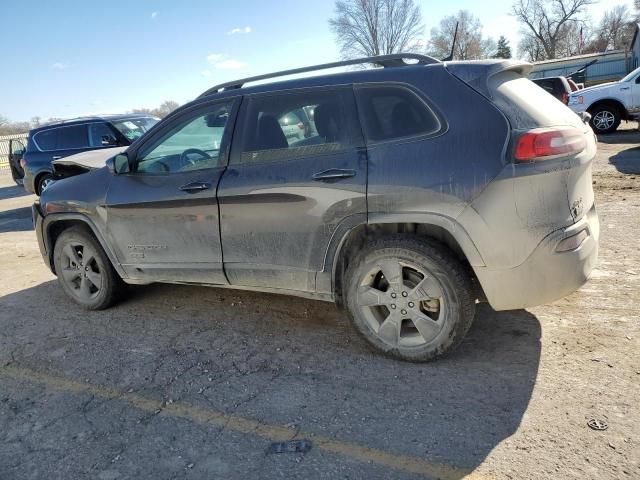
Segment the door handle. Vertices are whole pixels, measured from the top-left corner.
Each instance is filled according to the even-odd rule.
[[[60,156],[52,156],[52,160],[57,160],[63,158]]]
[[[621,87],[620,90],[628,90],[631,88],[629,87]]]
[[[329,169],[321,172],[317,172],[312,176],[313,180],[320,181],[331,180],[354,177],[356,175],[356,171],[351,169]]]
[[[181,191],[185,191],[190,193],[194,193],[200,191],[208,190],[211,186],[211,183],[210,183],[198,181],[190,183],[189,183],[182,186],[180,188]]]

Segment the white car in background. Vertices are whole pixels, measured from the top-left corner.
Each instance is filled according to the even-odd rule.
[[[622,120],[634,120],[640,117],[640,68],[637,68],[619,81],[606,83],[576,91],[570,94],[568,101],[569,108],[578,113],[585,111],[591,114],[590,124],[596,134],[604,134],[614,132]]]

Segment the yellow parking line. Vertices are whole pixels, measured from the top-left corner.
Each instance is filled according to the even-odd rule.
[[[126,402],[138,409],[149,412],[159,412],[158,414],[188,419],[200,423],[218,426],[237,432],[256,435],[271,441],[290,440],[292,432],[290,428],[262,423],[262,422],[206,408],[198,407],[182,402],[171,403],[164,406],[157,400],[133,393],[124,392],[107,386],[91,384],[38,372],[27,368],[10,365],[0,366],[0,373],[15,378],[44,384],[49,387],[68,392],[83,393]],[[367,463],[373,463],[390,468],[411,473],[444,479],[452,479],[486,480],[487,477],[448,465],[431,462],[415,457],[395,454],[382,450],[342,441],[311,433],[299,432],[298,437],[312,439],[313,447],[327,452],[346,456]]]

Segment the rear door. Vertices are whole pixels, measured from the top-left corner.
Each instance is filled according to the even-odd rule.
[[[115,175],[110,182],[106,200],[108,237],[123,268],[131,278],[144,281],[190,282],[212,284],[225,284],[226,280],[223,272],[216,188],[227,161],[228,145],[234,117],[239,99],[227,99],[195,107],[173,117],[151,136],[128,152],[132,166],[132,173]]]
[[[316,290],[316,272],[322,271],[327,247],[336,229],[355,218],[366,221],[366,154],[356,112],[353,90],[350,86],[303,89],[290,92],[249,95],[245,97],[235,133],[230,164],[221,180],[218,192],[221,216],[221,233],[225,268],[230,284],[237,285],[306,291]],[[300,120],[301,110],[308,118],[310,126],[292,127],[301,131],[301,136],[291,134],[288,119]]]

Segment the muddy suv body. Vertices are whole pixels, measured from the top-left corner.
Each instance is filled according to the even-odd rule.
[[[476,301],[488,301],[495,310],[522,308],[557,300],[584,284],[596,261],[599,230],[592,189],[591,164],[597,147],[592,131],[578,116],[526,79],[530,65],[506,61],[442,63],[424,56],[402,55],[361,60],[386,67],[246,87],[245,80],[215,88],[170,115],[125,152],[105,161],[75,165],[77,174],[52,185],[33,208],[41,252],[68,295],[87,308],[103,308],[114,302],[123,284],[160,282],[200,284],[292,294],[343,304],[357,329],[374,347],[407,360],[430,360],[458,345],[470,326]],[[287,139],[277,119],[302,107],[311,112],[314,134],[302,139]],[[413,57],[417,64],[404,64],[405,57]]]

